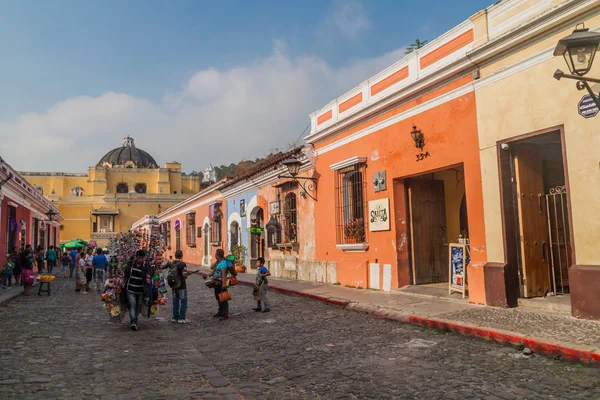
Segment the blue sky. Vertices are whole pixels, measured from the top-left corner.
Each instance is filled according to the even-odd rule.
[[[416,39],[433,39],[493,2],[489,0],[433,1],[376,0],[247,1],[64,1],[0,0],[0,94],[0,134],[3,138],[16,135],[17,139],[3,140],[1,152],[15,167],[25,170],[50,170],[83,171],[110,149],[119,145],[124,135],[135,136],[137,145],[152,153],[161,164],[174,158],[184,163],[184,170],[200,169],[210,162],[219,164],[262,155],[275,148],[286,148],[307,125],[309,113],[402,57],[402,49]],[[53,160],[47,151],[77,153],[68,160]],[[21,148],[24,143],[30,147],[27,153],[14,152],[12,147]],[[168,145],[159,144],[161,135],[172,135]],[[85,149],[80,157],[76,149]]]

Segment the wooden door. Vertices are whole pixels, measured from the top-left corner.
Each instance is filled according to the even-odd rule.
[[[443,282],[448,282],[448,275],[445,200],[444,187],[443,181],[435,180],[417,180],[409,180],[408,190],[411,237],[411,253],[413,284],[425,284]]]
[[[549,264],[546,255],[546,244],[547,232],[544,189],[543,184],[543,166],[539,146],[530,144],[515,145],[515,171],[518,211],[520,247],[524,297],[532,297],[543,296],[546,290],[550,288]]]

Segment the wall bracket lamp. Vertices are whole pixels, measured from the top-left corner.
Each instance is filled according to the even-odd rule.
[[[310,177],[297,177],[302,163],[296,157],[292,156],[281,163],[286,166],[288,170],[289,176],[283,175],[279,175],[278,178],[283,178],[292,179],[296,183],[302,188],[300,195],[305,198],[307,196],[316,201],[317,201],[316,194],[317,196],[317,179]]]

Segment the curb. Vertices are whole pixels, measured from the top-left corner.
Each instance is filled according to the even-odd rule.
[[[530,348],[534,353],[563,358],[570,361],[592,365],[600,365],[600,351],[587,348],[570,347],[512,332],[506,332],[498,330],[430,318],[392,313],[386,313],[374,306],[362,305],[345,300],[307,293],[295,290],[270,285],[268,289],[284,294],[308,298],[345,309],[368,314],[378,318],[387,319],[436,329],[449,332],[459,333],[464,336],[474,337],[515,347],[524,346]],[[239,283],[251,287],[253,283],[240,280]]]

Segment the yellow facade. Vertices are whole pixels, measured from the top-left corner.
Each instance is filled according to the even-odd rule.
[[[23,177],[44,192],[45,197],[57,205],[64,220],[61,227],[61,243],[77,238],[96,240],[99,245],[103,246],[118,233],[128,231],[133,223],[145,215],[158,214],[200,190],[202,178],[195,176],[182,176],[181,164],[176,162],[167,163],[161,168],[157,167],[153,159],[148,155],[151,161],[150,168],[134,156],[132,162],[128,153],[118,158],[114,157],[108,162],[103,161],[111,151],[95,166],[89,167],[88,172],[79,174],[65,173],[22,172]],[[123,145],[124,150],[135,149],[132,139],[127,137]],[[118,148],[111,152],[122,150]]]

